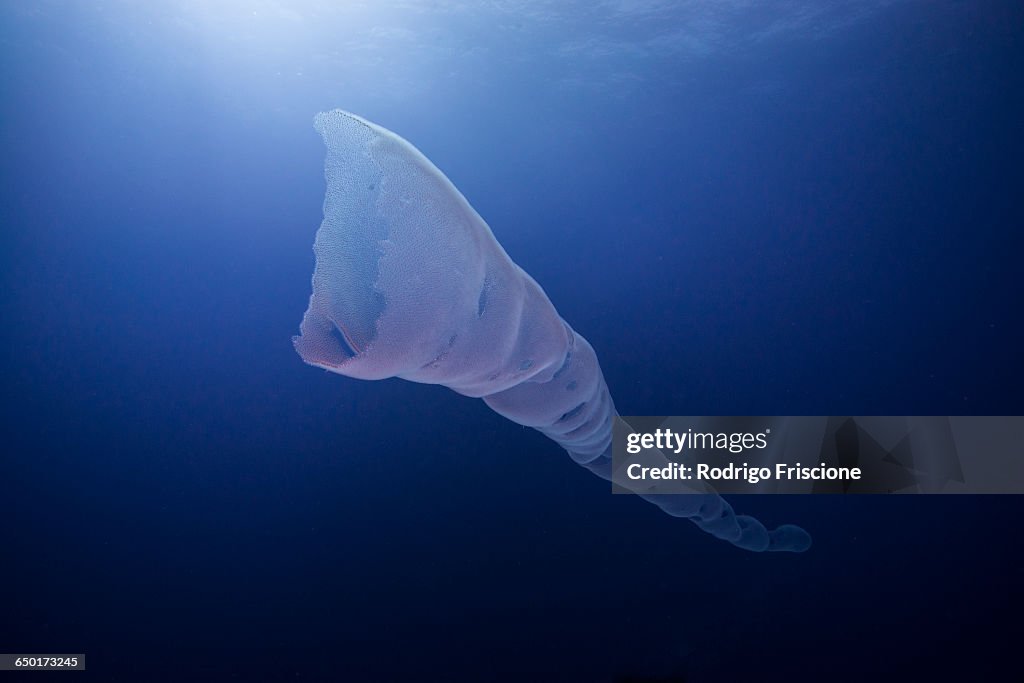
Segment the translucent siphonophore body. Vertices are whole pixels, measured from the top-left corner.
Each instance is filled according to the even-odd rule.
[[[372,380],[392,377],[445,386],[463,395],[482,398],[494,411],[519,424],[536,428],[563,447],[576,462],[608,480],[611,476],[611,435],[617,414],[592,346],[560,317],[541,287],[506,254],[484,221],[448,179],[418,150],[394,133],[350,113],[336,110],[316,115],[315,126],[326,144],[324,218],[315,240],[316,263],[312,295],[294,346],[305,362],[349,377]],[[719,495],[710,493],[686,495],[641,495],[671,515],[689,518],[705,531],[749,550],[803,551],[811,542],[804,530],[787,524],[771,531],[751,517],[737,515]]]

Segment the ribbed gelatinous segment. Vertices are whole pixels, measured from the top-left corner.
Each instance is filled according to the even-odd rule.
[[[443,385],[467,396],[482,397],[494,411],[520,424],[534,427],[564,447],[573,459],[597,474],[609,478],[612,424],[617,415],[593,348],[560,317],[541,287],[509,258],[488,227],[444,174],[403,138],[357,116],[338,110],[317,115],[316,126],[327,146],[325,216],[316,237],[313,293],[294,345],[305,362],[362,380],[392,377]],[[738,517],[718,495],[651,498],[670,514],[689,517],[708,532],[751,550],[801,550],[809,538],[795,526],[769,532],[752,518]]]

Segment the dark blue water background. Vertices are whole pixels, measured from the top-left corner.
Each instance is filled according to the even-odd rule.
[[[3,399],[0,495],[0,651],[84,651],[94,680],[626,680],[628,676],[677,676],[676,680],[972,679],[1010,660],[1020,632],[1020,497],[746,497],[733,504],[771,523],[799,522],[816,538],[812,552],[794,556],[746,554],[626,496],[574,465],[556,445],[447,390],[397,381],[359,383],[304,366],[289,344],[307,303],[323,191],[322,146],[310,123],[316,111],[342,106],[401,133],[439,165],[486,218],[509,254],[543,285],[563,316],[593,343],[619,409],[626,414],[1021,414],[1023,115],[1020,10],[1011,3],[774,3],[767,9],[736,3],[360,5],[242,3],[1,3],[0,8],[0,263]]]

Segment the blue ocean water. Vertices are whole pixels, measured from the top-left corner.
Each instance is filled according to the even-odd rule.
[[[356,382],[304,366],[290,345],[309,296],[313,237],[322,215],[324,150],[311,124],[314,113],[340,106],[382,124],[416,144],[466,194],[512,257],[542,284],[561,314],[594,345],[619,410],[625,414],[1022,414],[1022,92],[1021,9],[1013,3],[835,2],[310,2],[0,2],[0,249],[4,453],[0,475],[0,652],[86,652],[91,680],[380,680],[509,681],[974,679],[1013,662],[1024,592],[1020,584],[1020,497],[744,497],[732,503],[772,524],[796,522],[814,534],[813,550],[796,556],[746,554],[630,497],[616,496],[545,438],[445,389],[396,381]]]

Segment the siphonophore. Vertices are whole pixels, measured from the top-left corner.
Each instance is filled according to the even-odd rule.
[[[610,480],[612,424],[618,417],[592,346],[560,317],[541,287],[506,254],[485,222],[443,173],[412,145],[390,131],[350,113],[336,110],[316,115],[315,126],[326,144],[324,218],[316,236],[312,295],[293,345],[306,363],[350,377],[369,380],[397,377],[418,382],[443,385],[461,394],[483,399],[494,411],[519,424],[535,428],[563,447],[575,462]],[[804,529],[786,524],[770,531],[752,517],[735,514],[729,503],[713,492],[684,495],[637,493],[671,515],[688,518],[703,530],[747,550],[804,551],[811,541]]]

